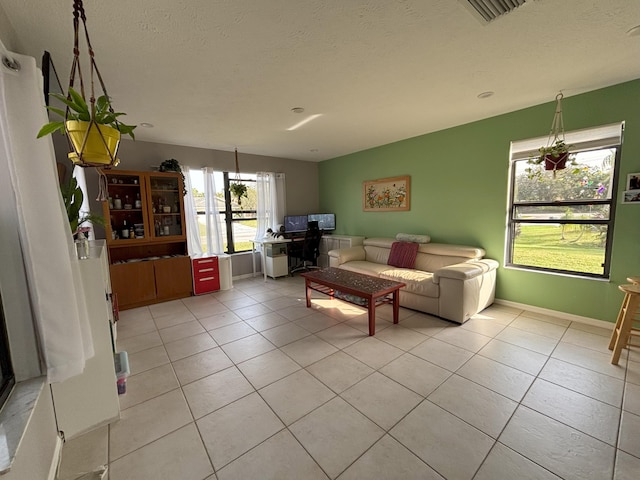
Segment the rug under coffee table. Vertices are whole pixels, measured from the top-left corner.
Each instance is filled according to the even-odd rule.
[[[406,284],[332,267],[324,269],[300,274],[305,280],[306,302],[307,307],[311,307],[311,292],[315,291],[367,308],[369,325],[369,335],[373,336],[375,332],[375,308],[380,305],[387,304],[393,304],[393,323],[397,325],[399,318],[399,290]],[[358,299],[362,299],[361,303]]]

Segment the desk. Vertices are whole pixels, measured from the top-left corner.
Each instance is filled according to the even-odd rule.
[[[253,276],[256,277],[256,260],[255,256],[256,252],[256,246],[259,245],[261,250],[261,265],[265,282],[267,278],[266,257],[266,250],[265,246],[276,247],[280,245],[284,246],[286,252],[286,248],[288,243],[293,241],[290,239],[264,239],[262,240],[253,240],[252,255],[252,266]],[[283,255],[286,259],[287,267],[287,275],[288,273],[288,255],[286,253]]]

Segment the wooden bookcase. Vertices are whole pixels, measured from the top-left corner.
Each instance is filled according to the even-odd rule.
[[[121,309],[131,308],[189,296],[192,292],[191,263],[187,253],[186,232],[184,213],[183,182],[180,173],[146,172],[112,170],[103,172],[107,179],[109,200],[103,203],[112,288]]]

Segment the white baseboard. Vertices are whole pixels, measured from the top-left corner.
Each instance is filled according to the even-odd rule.
[[[567,313],[520,303],[499,299],[495,299],[494,304],[502,305],[547,315],[554,317],[577,322],[611,330],[613,330],[615,323]]]

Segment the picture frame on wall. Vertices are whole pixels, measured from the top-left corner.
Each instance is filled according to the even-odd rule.
[[[623,190],[622,203],[630,204],[631,203],[640,204],[640,173],[632,173],[627,175],[627,179],[624,192]]]
[[[363,182],[363,211],[406,211],[410,210],[410,176],[393,177],[366,181]]]
[[[622,203],[635,203],[640,204],[640,189],[635,189],[637,190],[627,190],[623,192],[623,196]]]
[[[625,190],[627,191],[634,190],[640,190],[640,173],[632,173],[627,175],[627,181]]]

